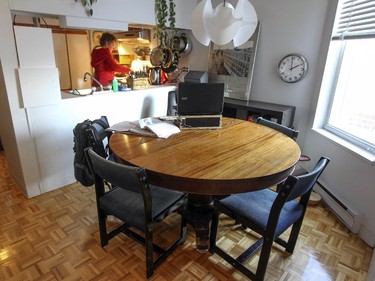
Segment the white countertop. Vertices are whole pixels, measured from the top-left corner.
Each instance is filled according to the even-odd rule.
[[[76,98],[89,97],[97,96],[110,95],[120,95],[138,92],[143,92],[152,91],[158,89],[169,89],[167,90],[172,91],[177,88],[177,84],[165,84],[161,85],[151,85],[146,88],[142,89],[134,90],[121,91],[115,92],[111,91],[95,92],[91,95],[81,95],[69,93],[72,91],[61,91],[61,97],[63,100],[66,99]]]

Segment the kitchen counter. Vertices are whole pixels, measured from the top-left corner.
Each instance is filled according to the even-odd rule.
[[[162,89],[163,91],[167,90],[169,91],[173,91],[177,89],[177,84],[175,83],[169,83],[171,84],[155,85],[151,85],[144,89],[132,90],[114,92],[112,91],[102,91],[104,92],[98,91],[93,93],[92,95],[88,94],[83,94],[81,95],[69,93],[71,91],[61,91],[61,98],[62,100],[67,99],[89,97],[108,95],[121,95],[135,93],[141,93],[153,91]],[[86,90],[90,90],[88,89],[83,89]]]
[[[126,120],[132,121],[147,117],[165,116],[167,114],[168,92],[176,90],[176,85],[167,85],[153,86],[153,85],[145,89],[128,91],[126,92],[110,92],[100,95],[79,96],[61,92],[61,97],[57,102],[52,104],[27,108],[28,119],[30,126],[30,132],[35,143],[39,172],[39,190],[35,192],[44,193],[69,184],[75,182],[73,166],[73,128],[79,123],[87,119],[93,120],[105,115],[108,119],[110,126]],[[53,142],[48,136],[53,136]]]

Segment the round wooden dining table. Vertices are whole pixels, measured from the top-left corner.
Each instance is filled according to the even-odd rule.
[[[184,211],[185,216],[190,224],[195,228],[197,249],[202,252],[207,251],[209,240],[209,229],[213,207],[212,203],[215,196],[220,196],[253,191],[270,187],[283,181],[292,173],[301,153],[299,146],[294,140],[275,130],[262,125],[237,119],[222,117],[222,127],[218,129],[185,129],[180,132],[165,139],[161,138],[142,136],[133,134],[115,133],[110,137],[110,147],[114,154],[117,162],[144,167],[147,172],[149,183],[166,188],[188,193],[188,203]]]

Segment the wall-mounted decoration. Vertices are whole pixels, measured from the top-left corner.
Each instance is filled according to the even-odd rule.
[[[218,45],[211,43],[210,48],[208,69],[209,77],[209,82],[223,82],[226,84],[225,89],[225,97],[243,100],[249,100],[254,66],[260,30],[260,23],[259,21],[257,27],[254,33],[248,41],[239,47],[234,47],[232,42],[226,45]]]
[[[92,5],[98,1],[96,0],[75,0],[75,2],[81,2],[84,7],[88,7],[87,14],[88,12],[88,16],[92,16],[93,14],[93,12]]]

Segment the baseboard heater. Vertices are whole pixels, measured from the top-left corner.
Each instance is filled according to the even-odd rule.
[[[322,198],[322,199],[326,204],[337,216],[349,229],[352,233],[358,233],[362,224],[363,219],[363,215],[358,211],[348,207],[343,203],[335,196],[321,183],[318,181],[314,187],[314,191],[318,193]]]

